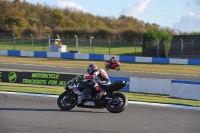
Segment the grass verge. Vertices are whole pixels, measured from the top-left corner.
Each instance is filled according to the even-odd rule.
[[[127,92],[123,92],[128,98],[128,100],[133,101],[150,102],[158,103],[173,104],[185,105],[192,106],[196,106],[200,107],[200,101],[192,100],[179,99],[175,98],[170,98],[169,96],[165,95],[146,94]],[[38,93],[36,94],[50,94],[57,95],[61,94],[64,90],[64,88],[60,86],[43,86],[37,85],[21,84],[3,83],[1,81],[0,87],[0,91],[17,92]]]
[[[80,42],[79,41],[78,51],[82,53],[86,53],[103,54],[109,54],[124,55],[137,56],[141,56],[142,54],[142,45],[138,44],[134,45],[130,44],[114,44],[110,46],[110,51],[109,48],[109,44],[107,43],[101,44],[95,43],[97,44],[92,44],[92,48],[91,50],[89,43],[89,39],[88,42],[85,44],[80,44]],[[12,45],[15,43],[12,40],[8,41],[4,41],[0,39],[0,49],[3,50],[15,50],[36,51],[48,51],[48,40],[44,40],[40,42],[33,44],[33,46],[32,48],[31,41],[32,40],[16,40],[15,45],[16,46]],[[68,43],[70,42],[63,42],[63,46],[67,44],[67,51],[76,50],[76,43],[75,41],[70,44]],[[53,45],[52,43],[51,45]]]

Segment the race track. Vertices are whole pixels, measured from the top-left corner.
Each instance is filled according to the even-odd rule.
[[[108,75],[113,76],[133,77],[150,78],[166,79],[170,79],[187,80],[200,81],[200,76],[194,75],[188,75],[170,74],[162,74],[158,73],[142,72],[138,72],[122,71],[124,70],[118,71],[114,71],[111,70],[107,71]],[[32,70],[49,71],[65,73],[74,73],[87,74],[86,71],[86,69],[78,68],[59,67],[57,66],[47,66],[35,65],[17,64],[4,63],[0,63],[0,68],[17,69],[24,70]]]
[[[0,133],[199,133],[200,129],[200,110],[186,109],[180,109],[176,108],[164,107],[145,105],[129,104],[128,108],[123,112],[119,114],[113,114],[104,109],[75,108],[69,111],[63,111],[58,108],[56,102],[56,97],[42,97],[7,94],[0,92]],[[179,79],[186,80],[193,80],[200,81],[200,76],[165,74],[151,73],[136,72],[118,71],[120,72],[112,71],[108,71],[108,74],[112,76],[140,77],[147,78]],[[78,68],[72,68],[49,66],[24,65],[16,64],[10,64],[0,63],[0,68],[19,69],[24,71],[29,70],[52,71],[56,72],[73,73],[77,73],[86,74],[86,70]]]
[[[105,109],[97,109],[75,108],[70,111],[63,111],[58,108],[56,104],[56,97],[41,97],[27,96],[7,94],[0,94],[0,133],[199,133],[200,129],[200,111],[196,110],[186,109],[179,109],[164,107],[159,107],[143,105],[139,105],[129,104],[128,108],[123,112],[119,114],[114,114],[110,113]]]

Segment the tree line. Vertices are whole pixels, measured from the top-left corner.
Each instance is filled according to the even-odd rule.
[[[88,35],[92,35],[96,37],[100,37],[105,38],[109,36],[115,39],[123,38],[133,42],[133,38],[140,40],[145,37],[148,39],[151,38],[159,38],[155,34],[162,32],[162,36],[158,35],[162,39],[166,39],[170,40],[171,38],[170,36],[177,34],[176,30],[169,28],[161,28],[158,24],[145,22],[137,19],[133,17],[122,15],[117,18],[111,17],[95,16],[89,13],[86,13],[67,8],[63,9],[56,8],[45,5],[37,4],[32,4],[25,1],[27,0],[0,0],[0,33],[4,34],[8,34],[12,35],[12,33],[19,37],[25,35],[29,36],[31,34],[38,37],[43,37],[49,34],[55,36],[58,34],[61,36],[66,36],[66,35],[70,37],[76,35],[80,37],[88,37]],[[187,32],[183,34],[188,34]],[[151,34],[149,36],[146,34]]]

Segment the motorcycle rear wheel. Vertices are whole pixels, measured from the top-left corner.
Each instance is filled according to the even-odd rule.
[[[59,96],[57,100],[57,104],[60,109],[65,110],[69,110],[73,108],[77,105],[77,99],[76,95],[71,94],[70,91],[66,91],[64,92],[60,95]]]
[[[106,104],[106,108],[109,112],[114,113],[119,113],[123,111],[127,108],[128,104],[128,100],[126,96],[124,94],[117,92],[115,93],[113,93],[111,97],[113,100],[111,101]]]

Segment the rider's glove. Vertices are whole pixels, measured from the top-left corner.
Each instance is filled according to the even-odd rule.
[[[76,75],[76,77],[74,79],[75,82],[83,82],[84,78],[84,75]]]

